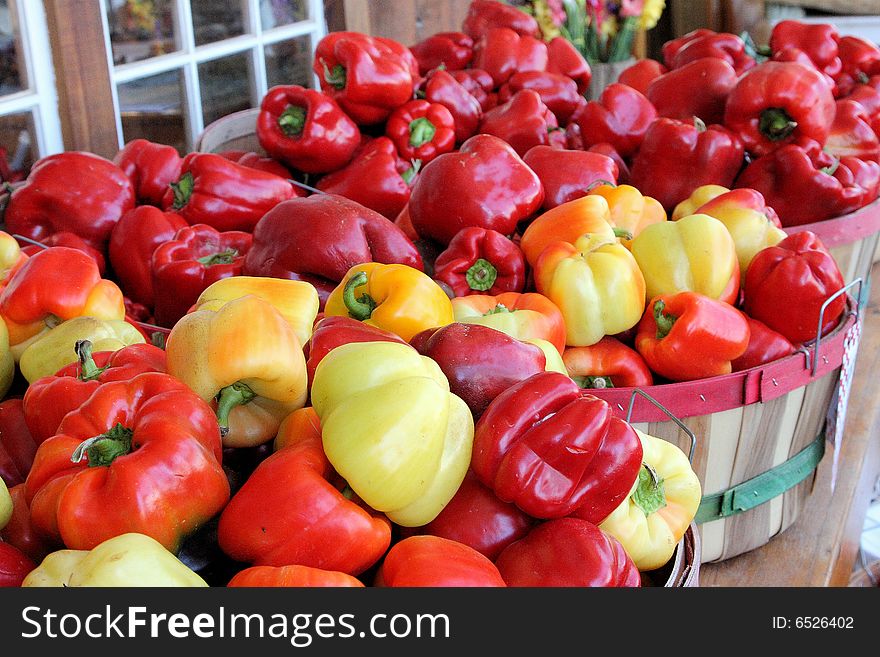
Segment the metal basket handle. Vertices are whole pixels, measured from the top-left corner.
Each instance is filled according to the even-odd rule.
[[[807,350],[803,351],[807,356],[811,376],[814,376],[818,367],[819,351],[822,338],[822,330],[824,322],[824,315],[827,308],[835,299],[844,294],[851,288],[858,285],[857,304],[857,309],[860,302],[862,294],[863,279],[859,277],[838,290],[827,298],[821,306],[818,322],[817,335],[813,349],[812,358]]]
[[[680,427],[690,439],[690,447],[688,457],[691,464],[693,463],[697,439],[693,431],[686,426],[681,420],[653,397],[639,388],[634,388],[631,394],[626,415],[626,421],[630,424],[636,395],[642,396],[658,408]]]

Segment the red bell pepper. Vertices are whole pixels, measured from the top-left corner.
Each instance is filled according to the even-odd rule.
[[[835,79],[818,69],[813,61],[805,51],[791,47],[776,52],[770,60],[778,62],[793,62],[815,70],[820,74],[827,85],[832,91],[833,95],[836,97],[840,95]]]
[[[419,535],[406,538],[394,544],[384,557],[373,584],[378,587],[502,587],[506,586],[498,570],[491,560],[471,547],[453,540],[431,535]]]
[[[641,574],[618,540],[592,523],[578,518],[561,518],[543,523],[532,529],[526,537],[509,545],[498,557],[495,562],[508,587],[641,587]]]
[[[443,105],[451,114],[454,120],[455,140],[458,145],[477,132],[483,111],[479,102],[458,80],[445,70],[436,69],[429,72],[422,84],[418,95],[423,96],[426,102]]]
[[[638,150],[650,125],[658,115],[651,101],[638,91],[624,84],[612,83],[603,90],[598,100],[588,101],[571,119],[579,125],[584,146],[588,147],[600,143],[610,143],[623,158],[629,158]]]
[[[360,142],[360,133],[357,124],[345,114],[333,98],[323,92],[296,85],[277,85],[268,90],[262,99],[256,125],[256,135],[261,146],[270,156],[299,171],[310,174],[320,174],[340,169],[350,161]]]
[[[24,242],[21,246],[21,253],[30,256],[48,247],[61,246],[76,249],[83,252],[94,260],[98,268],[99,273],[103,277],[106,272],[106,259],[103,253],[90,245],[82,238],[73,232],[65,231],[52,233],[40,242],[41,246],[31,243]]]
[[[385,133],[393,142],[400,157],[409,161],[419,160],[423,166],[439,155],[453,150],[455,143],[455,120],[452,114],[444,105],[421,99],[414,99],[395,109],[386,122]],[[394,215],[399,213],[401,206]]]
[[[845,96],[844,99],[858,102],[865,110],[868,116],[869,125],[880,138],[880,75],[873,75],[868,78],[864,84],[860,83],[853,86],[852,91]]]
[[[745,370],[778,360],[794,353],[795,348],[787,338],[757,319],[747,316],[750,329],[750,337],[746,351],[739,357],[732,361],[732,371],[736,372]]]
[[[492,135],[503,140],[511,146],[521,158],[531,147],[539,145],[551,145],[557,148],[565,148],[565,135],[564,128],[560,128],[556,117],[542,101],[539,93],[531,89],[524,89],[511,96],[507,101],[484,113],[478,129],[479,133]]]
[[[737,75],[733,67],[724,60],[713,58],[703,58],[684,65],[660,76],[650,83],[645,94],[649,101],[654,105],[659,116],[690,122],[695,116],[707,124],[721,124],[724,120],[727,100],[737,83]]]
[[[182,163],[180,179],[170,185],[163,200],[163,209],[177,211],[190,225],[206,224],[220,231],[252,230],[259,219],[274,206],[296,194],[293,185],[284,178],[233,162],[217,154],[194,152],[185,156]]]
[[[392,39],[348,31],[340,31],[327,34],[317,43],[312,69],[318,77],[321,90],[335,100],[346,114],[359,125],[374,125],[386,120],[391,111],[411,98],[419,75],[419,65],[409,49]]]
[[[222,151],[217,153],[230,160],[247,167],[266,172],[288,179],[292,178],[292,173],[284,164],[270,156],[262,155],[254,151]],[[305,195],[305,190],[295,186],[294,191],[296,195]]]
[[[819,317],[822,304],[833,294],[844,287],[844,280],[836,262],[818,237],[810,231],[802,231],[790,235],[774,246],[759,251],[749,265],[744,282],[744,309],[746,313],[781,334],[793,344],[799,344],[815,339],[819,331]],[[846,307],[846,299],[841,295],[828,305],[824,313],[821,334],[825,334],[836,326]]]
[[[154,250],[151,260],[151,269],[154,294],[154,316],[159,325],[170,328],[185,314],[196,301],[200,293],[215,281],[241,274],[245,258],[253,242],[253,237],[250,233],[232,230],[221,232],[207,224],[197,224],[179,229],[172,239],[160,245]]]
[[[0,477],[9,489],[23,482],[31,468],[37,447],[37,443],[31,434],[26,423],[22,398],[9,398],[0,402]]]
[[[563,361],[570,376],[582,389],[594,389],[628,387],[647,387],[653,385],[653,377],[649,368],[640,354],[613,336],[605,336],[597,343],[591,346],[569,347],[562,353]]]
[[[824,145],[833,121],[835,110],[834,98],[822,75],[814,69],[792,62],[766,61],[748,72],[740,78],[728,97],[724,115],[724,124],[741,138],[748,152],[757,156],[763,155],[783,144],[792,142],[801,137],[811,138]]]
[[[109,160],[91,153],[80,151],[69,151],[40,158],[33,166],[25,181],[11,192],[4,214],[5,230],[11,234],[18,234],[40,242],[55,232],[69,231],[75,233],[97,250],[104,251],[114,226],[121,216],[135,205],[135,189],[130,179],[122,169]]]
[[[589,152],[603,155],[612,159],[618,168],[617,184],[622,185],[629,184],[630,178],[630,168],[628,164],[611,144],[604,142],[591,145],[585,149]],[[567,148],[573,148],[571,145]]]
[[[456,296],[480,293],[495,295],[505,292],[522,292],[525,284],[525,261],[522,252],[516,244],[507,237],[494,230],[478,227],[470,227],[461,230],[450,242],[446,249],[439,254],[434,262],[434,279],[446,283]]]
[[[533,376],[508,388],[494,399],[476,423],[471,466],[482,483],[490,487],[501,500],[515,503],[523,511],[536,518],[562,518],[583,507],[600,523],[627,496],[641,468],[642,450],[638,436],[629,424],[614,416],[608,403],[580,389],[572,379],[557,372],[544,372]]]
[[[592,73],[589,63],[571,42],[563,36],[558,36],[551,39],[547,44],[548,54],[548,60],[546,70],[551,73],[561,74],[573,80],[577,84],[578,93],[582,95],[587,92],[592,77]]]
[[[839,75],[842,69],[838,46],[840,36],[836,27],[827,23],[806,23],[801,21],[788,19],[780,21],[773,26],[769,39],[769,45],[771,53],[775,54],[785,50],[792,49],[803,52],[820,72],[832,77]]]
[[[672,70],[676,69],[703,58],[719,59],[731,65],[734,69],[737,77],[756,66],[756,60],[746,52],[746,44],[739,36],[730,33],[699,30],[667,42],[662,48],[665,64]]]
[[[326,456],[321,441],[321,427],[314,409],[306,408],[295,412],[284,421],[278,432],[284,446],[259,464],[221,513],[218,528],[218,541],[222,550],[235,560],[259,565],[280,566],[296,564],[358,575],[378,561],[389,547],[391,540],[391,525],[386,517],[355,502],[344,490],[347,486],[336,474]]]
[[[494,27],[487,30],[485,34],[475,43],[472,67],[486,71],[491,77],[496,89],[506,82],[514,73],[529,71],[546,71],[549,59],[548,48],[545,42],[532,36],[521,35],[507,27]]]
[[[473,56],[474,40],[464,32],[438,32],[409,47],[419,66],[419,73],[425,77],[430,71],[440,68],[448,71],[466,69],[470,63]]]
[[[841,36],[838,43],[838,52],[842,65],[842,71],[835,77],[837,95],[846,96],[852,89],[856,85],[873,75],[880,74],[880,46],[864,38],[852,35]]]
[[[577,109],[587,102],[579,92],[575,81],[561,74],[544,71],[527,71],[514,73],[498,90],[498,103],[505,103],[509,100],[518,92],[524,89],[530,89],[537,92],[545,106],[554,114],[560,126],[567,124]]]
[[[354,265],[367,262],[398,263],[423,270],[422,258],[410,239],[391,221],[361,204],[334,194],[314,194],[308,197],[292,199],[277,206],[260,221],[254,232],[254,242],[245,259],[243,274],[253,276],[266,276],[306,281],[313,284],[318,292],[322,307],[330,293]]]
[[[361,587],[365,586],[360,580],[348,574],[300,565],[289,565],[285,566],[253,566],[240,571],[233,576],[225,586],[230,587],[306,587],[310,588],[321,587]]]
[[[873,118],[863,105],[855,100],[847,99],[837,99],[834,119],[823,150],[827,153],[835,157],[853,156],[865,160],[877,162],[880,155],[880,140],[871,125],[872,118],[876,121],[876,114]]]
[[[129,177],[133,186],[137,203],[161,206],[168,186],[179,178],[182,159],[176,148],[165,144],[156,143],[146,139],[140,138],[129,141],[111,160]]]
[[[621,72],[616,82],[629,86],[643,94],[647,95],[647,90],[651,83],[656,79],[669,71],[668,67],[658,60],[647,58],[638,60],[633,64]]]
[[[468,11],[462,23],[462,31],[476,41],[492,27],[506,27],[519,34],[539,37],[541,33],[539,25],[534,17],[506,3],[495,0],[473,0],[468,7]]]
[[[37,565],[18,549],[7,543],[0,541],[0,588],[7,587],[20,587],[24,579]]]
[[[596,152],[577,150],[559,149],[543,145],[532,147],[525,155],[523,160],[537,175],[544,189],[544,197],[542,209],[546,211],[567,202],[587,195],[590,189],[598,184],[605,183],[617,184],[619,170],[617,164],[609,157]]]
[[[25,484],[34,526],[48,536],[60,538],[70,549],[91,549],[108,538],[129,532],[140,532],[153,538],[175,553],[182,539],[218,513],[229,502],[230,486],[222,467],[220,429],[213,409],[184,384],[164,373],[144,373],[129,380],[103,384],[83,405],[63,418],[58,434],[41,444]]]
[[[734,133],[720,125],[705,125],[701,122],[689,123],[667,118],[658,118],[648,129],[640,149],[634,158],[631,169],[630,183],[641,191],[643,195],[655,198],[663,205],[667,212],[671,212],[678,203],[688,198],[693,190],[700,186],[710,184],[731,187],[744,162],[744,151],[742,141]]]
[[[539,208],[543,200],[544,192],[539,178],[523,161],[513,148],[500,138],[485,134],[478,134],[468,139],[459,150],[439,156],[420,175],[413,189],[408,206],[413,227],[419,235],[447,245],[462,228],[476,226],[493,229],[505,235],[513,234],[519,221],[529,216]],[[533,91],[519,92],[538,96]]]
[[[64,547],[60,541],[51,539],[39,532],[33,525],[24,483],[20,483],[9,488],[9,493],[13,503],[12,516],[4,528],[0,529],[0,539],[13,546],[36,563],[40,563],[47,554]]]
[[[780,147],[770,153],[751,162],[736,179],[736,187],[746,187],[758,190],[777,213],[783,227],[787,227],[812,223],[847,214],[876,199],[880,183],[880,168],[876,163],[853,157],[835,158],[825,152],[817,142],[809,139],[801,139],[794,143]]]
[[[650,301],[636,331],[635,346],[653,372],[672,381],[686,381],[727,374],[732,371],[731,362],[745,353],[749,340],[749,325],[744,314],[729,304],[695,292],[687,291],[655,297]]]
[[[482,111],[487,111],[497,105],[497,93],[494,92],[495,85],[493,80],[489,73],[481,69],[470,68],[463,70],[450,72],[450,75],[458,82],[477,100],[481,107]]]
[[[126,213],[114,227],[109,244],[109,257],[115,277],[123,291],[132,300],[142,304],[148,308],[152,308],[154,301],[151,261],[153,251],[160,245],[173,239],[177,231],[187,226],[187,222],[178,214],[173,212],[166,212],[151,206],[140,206]]]

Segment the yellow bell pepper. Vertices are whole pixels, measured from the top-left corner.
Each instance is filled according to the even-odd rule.
[[[347,343],[332,350],[321,361],[316,370],[311,392],[312,405],[320,419],[324,449],[329,461],[357,495],[371,507],[386,514],[394,522],[403,526],[422,526],[434,519],[459,489],[470,463],[474,430],[473,417],[467,405],[449,390],[448,381],[436,362],[404,344],[385,342]]]
[[[734,241],[724,224],[715,218],[701,213],[684,217],[674,222],[665,222],[648,226],[632,243],[631,250],[644,276],[648,301],[656,296],[684,291],[692,291],[730,303],[735,303],[739,292],[740,272]]]
[[[4,528],[11,518],[13,510],[13,502],[7,487],[2,478],[0,478],[0,531]]]
[[[194,305],[193,310],[217,310],[227,302],[249,294],[253,294],[270,303],[282,314],[291,326],[302,346],[309,340],[319,308],[319,299],[317,291],[313,285],[307,282],[268,277],[240,276],[233,276],[216,281],[202,292]]]
[[[639,234],[646,226],[667,221],[667,215],[661,203],[652,197],[642,195],[638,189],[630,185],[618,185],[602,184],[592,189],[588,194],[605,198],[608,204],[610,213],[610,222],[618,231],[619,237],[624,230],[626,235],[622,236],[621,243],[629,247],[633,238]]]
[[[684,452],[672,443],[636,430],[643,446],[643,467],[628,497],[600,524],[600,528],[619,540],[640,571],[654,570],[667,563],[696,515],[702,494],[700,482]]]
[[[10,348],[8,330],[4,321],[0,317],[0,398],[4,398],[11,386],[14,379],[15,371],[15,362],[14,357]]]
[[[563,360],[562,355],[554,345],[548,341],[540,338],[526,338],[521,341],[536,345],[542,350],[545,356],[545,371],[559,372],[568,376],[568,372]]]
[[[403,264],[362,263],[351,268],[340,283],[328,296],[324,310],[325,316],[346,315],[370,325],[390,331],[407,341],[424,329],[444,326],[454,321],[451,301],[441,287],[425,273]]]
[[[208,587],[207,582],[188,567],[156,540],[143,534],[127,533],[108,539],[91,550],[61,550],[48,554],[38,567],[27,575],[22,583],[22,587]]]
[[[127,345],[146,342],[142,333],[131,324],[123,320],[105,320],[85,315],[65,321],[29,345],[22,354],[19,364],[22,373],[30,384],[42,377],[52,375],[65,366],[78,360],[75,347],[78,340],[89,340],[92,344],[92,352],[115,351]]]
[[[16,270],[21,267],[28,257],[25,253],[21,252],[20,246],[15,238],[11,235],[3,231],[0,231],[0,289],[5,286],[9,279]]]
[[[678,203],[673,210],[670,220],[675,221],[685,216],[698,213],[699,208],[713,199],[731,190],[719,185],[709,184],[697,187],[688,198]]]
[[[182,381],[207,402],[217,401],[217,413],[225,447],[243,447],[260,445],[273,439],[282,420],[291,412],[304,406],[308,391],[305,359],[299,339],[284,316],[270,303],[254,295],[247,295],[225,303],[217,311],[204,309],[189,313],[176,322],[168,337],[166,347],[168,373]]]
[[[645,307],[645,280],[631,252],[615,239],[586,234],[573,244],[558,242],[547,247],[537,261],[534,271],[535,284],[538,292],[545,295],[559,307],[564,319],[567,346],[588,346],[596,343],[606,335],[617,334],[635,326],[641,318]]]

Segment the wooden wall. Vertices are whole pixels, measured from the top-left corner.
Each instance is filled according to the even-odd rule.
[[[470,0],[409,0],[404,2],[400,0],[325,0],[325,11],[329,31],[345,30],[361,32],[394,39],[406,45],[412,45],[437,32],[452,31],[459,31],[470,4]]]

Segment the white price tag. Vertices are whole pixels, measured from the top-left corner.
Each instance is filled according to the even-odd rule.
[[[838,385],[835,395],[836,399],[832,403],[827,424],[828,430],[827,436],[833,446],[832,474],[831,479],[831,490],[834,491],[836,484],[840,449],[843,437],[849,396],[861,334],[861,318],[857,316],[856,320],[844,339],[844,349]]]

